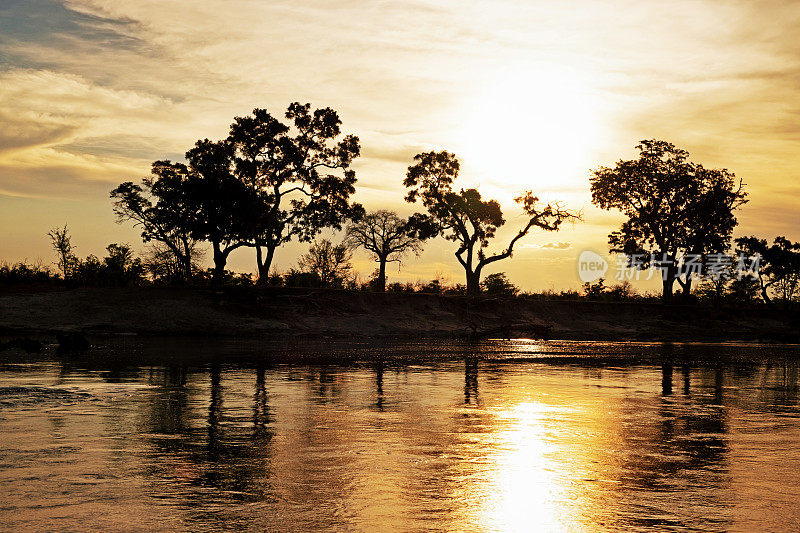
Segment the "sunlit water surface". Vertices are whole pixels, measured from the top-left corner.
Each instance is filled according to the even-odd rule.
[[[0,371],[0,526],[5,530],[290,530],[591,531],[621,530],[778,531],[800,528],[800,410],[798,406],[798,347],[680,345],[510,341],[476,344],[299,344],[278,348],[249,343],[197,341],[116,341],[83,357],[5,355]]]

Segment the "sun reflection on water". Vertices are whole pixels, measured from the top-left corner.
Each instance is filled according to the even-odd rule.
[[[494,462],[493,496],[487,503],[483,518],[488,527],[505,531],[553,530],[557,528],[560,521],[559,512],[559,502],[564,498],[565,488],[559,484],[555,474],[557,467],[552,456],[555,446],[548,436],[548,420],[555,411],[552,407],[536,402],[524,402],[498,414],[498,431],[497,439],[501,443],[499,453]]]

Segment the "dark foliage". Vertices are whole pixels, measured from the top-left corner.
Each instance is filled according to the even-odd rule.
[[[399,218],[395,212],[384,210],[379,210],[365,215],[358,220],[348,225],[344,243],[351,248],[362,248],[372,255],[379,266],[373,285],[373,289],[379,292],[384,292],[386,287],[386,264],[392,262],[400,262],[405,254],[412,252],[418,255],[422,251],[421,239],[415,235],[417,232],[409,220]]]
[[[412,203],[420,201],[428,213],[414,215],[410,220],[416,236],[423,238],[441,235],[459,245],[454,255],[465,271],[467,292],[471,294],[479,294],[482,269],[489,264],[511,257],[514,245],[534,227],[549,231],[557,231],[564,221],[581,219],[579,214],[568,210],[556,203],[541,206],[538,198],[528,191],[516,199],[528,217],[527,222],[512,239],[506,248],[498,253],[487,254],[486,250],[499,227],[505,224],[501,207],[496,200],[483,200],[479,191],[473,188],[455,191],[452,186],[458,177],[460,165],[455,155],[446,151],[421,153],[414,157],[415,163],[408,168],[404,184],[409,189],[405,200]]]
[[[761,296],[765,303],[771,304],[774,297],[787,302],[794,301],[800,298],[800,242],[796,243],[789,240],[784,237],[776,237],[771,245],[764,239],[750,236],[736,239],[737,251],[746,255],[759,257],[759,268],[755,273],[758,286]]]
[[[737,223],[733,211],[747,200],[741,181],[737,182],[733,174],[725,169],[712,170],[688,161],[689,153],[667,142],[654,140],[644,140],[637,147],[640,153],[638,159],[618,162],[614,168],[602,167],[594,171],[590,180],[593,203],[604,210],[619,209],[627,218],[619,230],[610,234],[609,241],[612,252],[624,253],[630,257],[640,255],[642,260],[637,266],[649,268],[651,255],[655,255],[666,272],[662,293],[664,301],[671,301],[674,283],[677,279],[684,294],[688,296],[691,290],[692,276],[681,277],[679,266],[680,258],[688,253],[705,257],[713,253],[722,253],[729,248],[733,230]]]

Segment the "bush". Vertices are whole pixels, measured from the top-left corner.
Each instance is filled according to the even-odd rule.
[[[593,300],[600,300],[605,292],[606,288],[604,284],[604,280],[605,279],[601,278],[595,283],[586,282],[583,286],[583,294],[586,299]]]
[[[318,288],[322,286],[322,283],[319,276],[315,273],[311,272],[303,272],[292,268],[289,272],[283,275],[283,286],[290,287]]]
[[[442,282],[439,278],[435,278],[419,288],[418,292],[424,293],[435,294],[441,294],[444,289]]]
[[[43,265],[39,262],[31,264],[23,262],[19,262],[12,265],[7,263],[0,264],[0,285],[8,287],[18,285],[36,285],[61,283],[62,281],[59,275],[51,271],[49,267]]]
[[[488,275],[481,284],[482,289],[488,294],[502,296],[514,296],[518,294],[519,288],[509,281],[504,272]]]
[[[387,285],[387,292],[398,293],[412,293],[416,292],[415,284],[408,282],[406,283],[394,282]]]
[[[75,285],[92,286],[135,286],[145,284],[145,273],[146,269],[140,258],[135,257],[129,245],[112,243],[106,247],[108,254],[101,260],[91,254],[83,261],[77,261],[72,272],[70,283]]]
[[[628,279],[623,281],[608,288],[606,294],[608,299],[612,301],[629,301],[637,299],[637,292]]]
[[[225,270],[222,277],[221,283],[224,285],[246,287],[255,285],[254,276],[252,273],[239,273],[227,270]],[[193,283],[201,285],[218,285],[213,281],[214,269],[212,268],[207,268],[207,269],[199,271],[193,276]]]

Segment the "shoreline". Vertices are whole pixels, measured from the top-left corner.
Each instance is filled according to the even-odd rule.
[[[664,342],[731,342],[800,343],[800,314],[766,307],[734,308],[671,305],[637,302],[577,301],[489,297],[471,298],[455,295],[353,292],[318,289],[258,288],[139,288],[92,288],[0,293],[0,337],[53,335],[57,332],[74,331],[90,336],[198,337],[288,340],[310,338],[400,340],[428,339],[541,338],[560,340]]]

